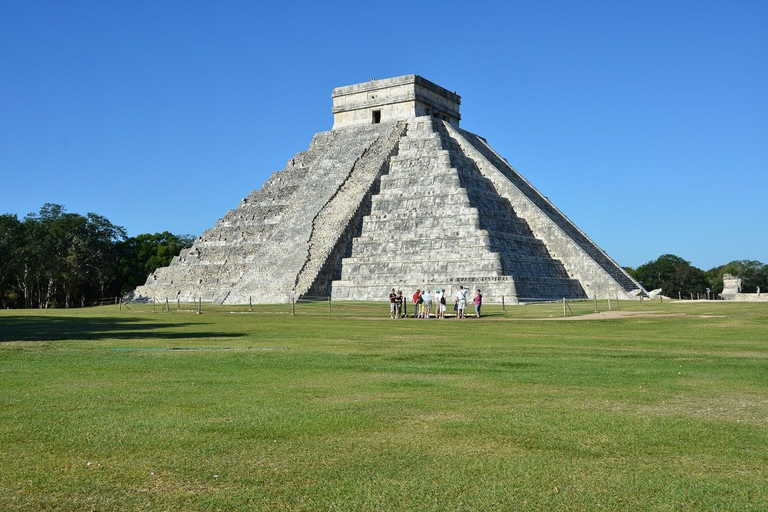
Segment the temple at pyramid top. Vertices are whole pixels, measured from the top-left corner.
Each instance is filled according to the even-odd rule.
[[[253,191],[165,267],[157,269],[136,292],[156,300],[209,301],[218,304],[274,303],[306,298],[331,297],[335,300],[386,300],[393,286],[409,297],[415,289],[443,290],[453,298],[462,287],[482,291],[485,302],[514,303],[583,298],[636,298],[646,292],[633,278],[489,145],[485,138],[460,128],[459,95],[414,74],[340,87],[333,90],[333,129],[316,133],[307,149],[289,159],[284,169],[273,173],[261,188]]]
[[[363,125],[402,120],[424,116],[431,116],[449,123],[458,129],[460,118],[459,107],[462,100],[459,95],[417,75],[411,74],[398,77],[379,80],[373,79],[368,82],[335,88],[332,94],[333,99],[334,129],[343,128],[355,125]]]

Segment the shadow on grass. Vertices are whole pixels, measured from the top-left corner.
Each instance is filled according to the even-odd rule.
[[[0,327],[0,342],[27,341],[95,340],[110,339],[136,339],[147,338],[170,339],[187,339],[217,337],[241,337],[242,333],[204,332],[178,332],[179,328],[183,328],[192,323],[175,323],[171,325],[128,318],[112,317],[86,318],[73,318],[49,316],[35,316],[33,317],[23,317],[3,318]]]

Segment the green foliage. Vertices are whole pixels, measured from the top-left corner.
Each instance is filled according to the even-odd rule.
[[[62,307],[83,306],[96,299],[116,296],[142,283],[146,276],[159,266],[165,266],[184,247],[191,245],[191,237],[165,233],[127,238],[125,229],[94,213],[84,215],[68,213],[62,205],[47,203],[36,213],[30,213],[21,221],[14,215],[0,215],[0,307]]]
[[[638,267],[632,274],[647,290],[662,289],[664,294],[671,296],[697,294],[703,294],[709,283],[706,274],[701,270],[693,266],[687,261],[675,255],[665,254],[654,260]]]
[[[750,260],[735,260],[725,265],[712,269],[707,273],[709,280],[713,283],[713,287],[718,293],[722,291],[723,285],[723,275],[729,274],[742,279],[742,291],[745,293],[755,293],[759,286],[761,292],[768,291],[768,266],[758,261]]]
[[[15,286],[21,271],[20,259],[25,243],[24,226],[18,219],[16,215],[4,214],[0,216],[0,310],[12,306],[19,302],[19,295]]]
[[[68,307],[85,304],[88,299],[101,296],[116,280],[117,258],[116,243],[126,237],[125,230],[112,224],[104,217],[90,212],[85,216],[66,212],[63,206],[55,204],[45,204],[37,214],[33,213],[26,216],[23,222],[24,227],[23,246],[21,250],[21,270],[18,276],[25,307],[37,306],[45,308],[58,305]]]
[[[144,283],[149,275],[157,268],[168,266],[173,258],[185,248],[191,247],[194,237],[190,235],[175,235],[166,231],[161,233],[151,234],[143,234],[130,238],[119,244],[118,249],[120,253],[120,264],[122,276],[122,286],[120,291],[121,295]]]

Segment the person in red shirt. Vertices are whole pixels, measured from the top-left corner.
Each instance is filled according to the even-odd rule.
[[[418,318],[419,315],[418,300],[420,296],[421,290],[417,289],[412,298],[413,300],[414,307],[414,311],[413,318]]]

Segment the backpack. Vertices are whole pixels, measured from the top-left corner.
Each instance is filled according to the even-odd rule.
[[[440,301],[442,305],[445,305],[446,304],[446,300],[444,295],[442,295]]]

